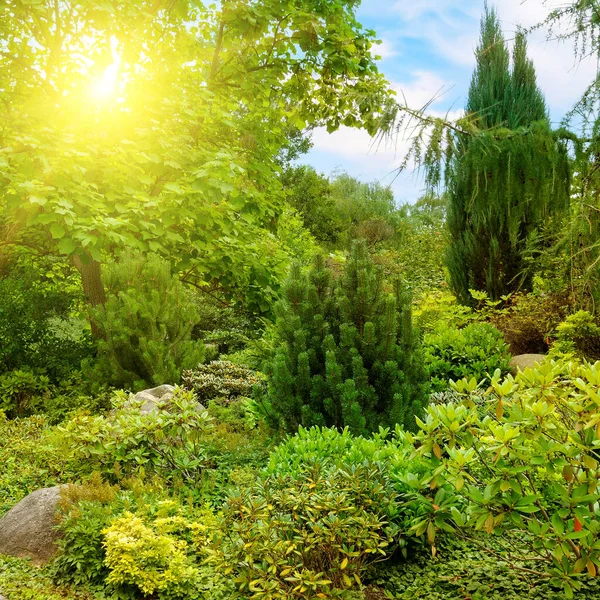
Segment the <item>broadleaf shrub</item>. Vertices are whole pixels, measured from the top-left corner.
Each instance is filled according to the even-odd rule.
[[[529,570],[564,590],[564,598],[572,598],[586,572],[593,577],[600,567],[600,525],[597,518],[597,508],[600,498],[598,449],[600,444],[600,363],[583,365],[548,360],[539,366],[502,379],[499,373],[494,376],[488,389],[480,390],[465,379],[453,385],[461,401],[429,406],[426,419],[419,422],[421,432],[415,436],[416,455],[428,462],[428,471],[413,498],[427,508],[427,514],[416,520],[412,529],[417,536],[427,534],[430,544],[435,545],[435,530],[454,531],[472,539],[486,533],[503,546],[502,555],[509,564],[526,563]],[[521,541],[517,547],[511,541],[515,539]]]
[[[423,343],[425,363],[432,382],[433,391],[443,391],[449,387],[449,381],[473,377],[479,381],[489,379],[498,368],[503,375],[509,373],[511,356],[501,333],[492,325],[484,323],[472,323],[461,329],[446,327],[439,327],[434,331],[425,335]]]
[[[258,482],[252,490],[242,490],[240,494],[229,499],[223,510],[222,530],[228,532],[215,547],[212,561],[223,575],[233,577],[242,597],[285,600],[315,598],[343,598],[345,590],[360,589],[361,576],[368,565],[385,558],[395,543],[386,531],[386,505],[396,502],[376,464],[365,464],[348,470],[327,470],[315,465],[295,476],[281,475],[268,477]]]
[[[192,486],[199,482],[207,465],[206,449],[202,437],[211,424],[206,411],[199,411],[197,402],[191,393],[177,388],[174,396],[169,401],[169,405],[146,414],[140,414],[141,401],[137,404],[125,395],[120,398],[120,405],[113,414],[106,417],[80,415],[58,427],[64,444],[72,448],[81,461],[89,468],[96,468],[107,477],[118,478],[135,475],[154,474],[169,480],[180,479]]]
[[[206,365],[199,365],[193,369],[184,371],[182,377],[182,385],[193,392],[200,402],[204,403],[217,398],[223,398],[229,401],[242,397],[251,397],[255,385],[261,384],[261,379],[257,373],[246,367],[227,361],[213,361]]]

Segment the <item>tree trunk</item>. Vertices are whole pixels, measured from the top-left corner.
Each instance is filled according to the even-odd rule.
[[[102,305],[106,302],[106,297],[104,288],[101,277],[100,263],[88,256],[84,259],[77,255],[73,255],[72,260],[73,264],[80,273],[82,280],[83,291],[91,307]],[[103,337],[97,325],[90,315],[90,322],[93,338]]]

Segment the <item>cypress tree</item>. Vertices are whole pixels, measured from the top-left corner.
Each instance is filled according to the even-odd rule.
[[[476,52],[477,62],[465,111],[486,134],[456,139],[457,148],[448,165],[447,179],[449,202],[447,219],[451,241],[446,258],[452,288],[462,303],[472,303],[470,289],[485,290],[493,300],[518,289],[529,289],[532,277],[532,258],[539,249],[539,237],[554,217],[567,207],[569,196],[569,169],[566,148],[551,131],[548,112],[543,95],[537,85],[534,67],[527,55],[526,37],[522,31],[517,32],[511,60],[495,11],[486,6],[481,26],[481,40]]]
[[[276,306],[276,329],[279,344],[274,358],[267,368],[269,375],[268,395],[271,411],[285,430],[293,431],[300,426],[348,427],[353,433],[361,434],[399,423],[411,429],[415,428],[415,415],[419,414],[427,400],[427,389],[416,337],[412,332],[411,302],[399,282],[386,283],[381,272],[371,261],[364,241],[354,244],[342,275],[336,281],[321,256],[317,256],[309,273],[304,273],[300,265],[295,265],[283,289],[282,299]]]

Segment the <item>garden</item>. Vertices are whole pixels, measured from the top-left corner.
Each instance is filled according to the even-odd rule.
[[[597,77],[558,128],[552,121],[527,49],[527,30],[508,37],[493,6],[485,4],[468,101],[455,121],[406,104],[378,68],[376,33],[359,24],[354,0],[224,0],[211,6],[198,0],[5,0],[0,9],[0,600],[543,600],[600,598],[600,181],[598,177],[600,81]],[[399,168],[419,167],[427,187],[416,203],[398,204],[391,188],[339,170],[327,176],[304,162],[316,129],[358,128],[383,141],[411,131]],[[578,0],[548,11],[546,26],[575,43],[576,57],[600,52],[598,3]]]

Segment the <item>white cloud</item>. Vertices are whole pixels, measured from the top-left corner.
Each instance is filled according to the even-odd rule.
[[[380,56],[384,60],[395,57],[399,54],[393,43],[385,38],[381,38],[381,44],[375,45],[371,49],[371,54],[374,56]]]

